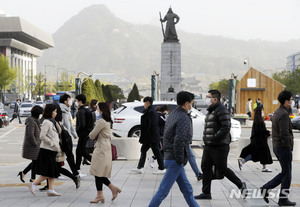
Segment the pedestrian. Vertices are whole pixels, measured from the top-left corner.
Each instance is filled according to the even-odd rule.
[[[160,137],[160,144],[159,142],[160,148],[160,152],[163,158],[164,154],[163,149],[163,137],[165,124],[167,116],[170,110],[169,106],[167,105],[163,105],[161,106],[156,107],[156,109],[158,121],[157,120],[158,125],[158,129]],[[148,161],[148,165],[152,168],[154,167],[154,163],[155,163],[156,158],[154,155],[147,159]]]
[[[111,190],[112,194],[112,201],[116,198],[121,191],[118,187],[114,186],[109,180],[111,176],[112,164],[111,139],[111,126],[110,128],[112,122],[111,117],[109,106],[107,103],[99,103],[97,111],[102,114],[102,118],[96,121],[96,125],[93,130],[89,135],[90,139],[94,140],[95,144],[95,148],[93,152],[90,170],[90,174],[95,176],[95,182],[97,191],[97,195],[95,199],[90,201],[90,203],[97,203],[100,201],[104,204],[105,200],[103,193],[103,182]]]
[[[76,153],[76,169],[79,171],[80,177],[85,176],[84,174],[80,174],[80,167],[82,159],[82,157],[86,158],[89,161],[91,161],[91,156],[86,150],[86,145],[88,138],[89,133],[92,131],[93,125],[92,120],[92,116],[88,110],[85,106],[86,101],[86,97],[84,94],[80,94],[76,96],[76,104],[79,108],[78,107],[78,111],[76,114],[76,131],[79,137],[79,140],[77,144]]]
[[[47,191],[48,196],[61,196],[53,188],[54,183],[54,179],[59,177],[59,171],[56,164],[56,156],[58,151],[60,147],[59,142],[59,131],[57,131],[56,123],[54,119],[57,114],[57,109],[56,105],[52,104],[47,104],[43,112],[43,116],[44,120],[41,127],[41,135],[40,133],[41,142],[40,149],[36,164],[34,167],[35,173],[41,176],[32,182],[28,184],[29,189],[34,196],[35,194],[35,189],[38,184],[47,179],[48,179],[49,183],[49,188],[48,193]]]
[[[160,206],[161,202],[166,198],[175,181],[176,181],[187,203],[191,207],[197,207],[199,206],[193,196],[193,191],[192,187],[187,178],[184,167],[188,161],[189,147],[192,136],[191,132],[192,130],[192,125],[188,113],[191,110],[194,98],[194,95],[186,91],[182,91],[177,94],[177,107],[175,110],[171,111],[166,122],[165,126],[165,130],[163,139],[164,153],[164,161],[166,168],[166,172],[163,178],[157,191],[151,201],[148,207],[156,207]]]
[[[251,110],[252,106],[251,108],[252,100],[251,98],[248,98],[248,101],[246,105],[246,113],[249,117],[250,119],[252,116],[252,108]]]
[[[159,147],[160,137],[158,127],[157,118],[157,114],[155,110],[152,105],[153,103],[153,98],[148,96],[143,99],[145,111],[141,117],[141,135],[139,141],[142,144],[141,149],[141,153],[139,161],[137,168],[132,169],[131,171],[137,173],[141,174],[145,164],[146,156],[147,151],[151,148],[157,160],[158,164],[158,171],[152,173],[155,174],[164,174],[165,172],[163,160],[162,156],[160,152],[160,145]]]
[[[262,172],[271,172],[273,171],[266,167],[267,164],[271,164],[273,163],[271,155],[268,144],[268,138],[270,135],[270,131],[267,130],[262,115],[262,108],[258,107],[257,107],[255,111],[254,119],[252,128],[251,137],[250,136],[251,141],[249,145],[248,145],[241,151],[240,158],[242,158],[243,159],[238,159],[238,165],[241,171],[242,166],[248,161],[251,160],[254,162],[261,161],[259,162],[263,165]]]
[[[93,120],[94,125],[96,121],[96,112],[98,100],[94,99],[92,99],[88,108],[89,110],[92,114]],[[88,138],[86,146],[86,150],[88,154],[92,154],[93,152],[94,147],[94,143],[93,140],[89,139]],[[85,157],[82,162],[83,165],[90,165],[90,163]]]
[[[268,182],[261,187],[261,191],[264,199],[267,203],[269,202],[268,195],[270,190],[281,184],[278,205],[283,206],[295,206],[297,202],[293,202],[288,199],[289,195],[292,176],[292,155],[294,143],[294,138],[292,130],[292,125],[291,121],[289,117],[289,110],[291,106],[293,98],[293,94],[289,91],[283,91],[278,95],[278,100],[281,104],[279,108],[275,111],[272,120],[272,136],[273,150],[280,164],[281,168],[281,172]]]
[[[36,175],[33,169],[37,159],[39,153],[41,140],[40,138],[41,126],[39,119],[39,117],[42,113],[43,112],[43,108],[37,105],[31,109],[31,116],[28,117],[25,121],[25,133],[23,145],[22,150],[22,156],[23,158],[31,160],[31,162],[24,170],[19,172],[18,175],[23,183],[25,183],[24,178],[27,173],[31,170],[31,177],[30,182],[34,181],[36,177]]]
[[[60,103],[59,107],[60,106],[62,113],[62,125],[64,128],[74,140],[78,138],[76,131],[73,126],[72,121],[70,110],[71,104],[72,106],[72,101],[70,95],[66,94],[64,94],[60,97],[59,101]],[[68,143],[71,148],[66,148],[65,153],[67,158],[66,159],[68,163],[73,174],[73,175],[78,176],[79,174],[76,167],[75,162],[74,156],[72,148],[73,148],[73,144],[72,139],[68,139],[69,143]]]
[[[19,111],[20,99],[17,99],[15,104],[14,107],[14,112],[11,120],[9,121],[11,122],[16,118],[18,117],[19,121],[19,124],[22,124],[20,117]]]
[[[227,161],[229,150],[229,145],[231,141],[230,130],[231,126],[231,122],[229,113],[225,106],[220,103],[220,99],[221,95],[218,90],[210,90],[206,97],[206,101],[209,106],[207,110],[208,112],[205,118],[205,125],[203,133],[204,148],[202,157],[201,168],[203,173],[203,177],[202,182],[203,182],[202,193],[194,198],[199,199],[212,199],[211,192],[211,184],[213,177],[213,165],[215,169],[219,174],[228,178],[232,182],[240,189],[242,194],[245,198],[247,194],[246,183],[241,181],[235,174],[232,170],[227,167]]]
[[[80,186],[80,178],[77,171],[77,175],[72,174],[71,172],[61,166],[64,166],[65,156],[65,150],[69,148],[68,146],[64,146],[65,144],[69,145],[69,143],[65,143],[63,140],[64,133],[68,132],[67,131],[63,132],[62,119],[62,111],[59,105],[57,104],[55,104],[57,108],[57,114],[54,120],[56,121],[55,126],[57,130],[57,131],[61,132],[59,134],[59,145],[61,146],[58,150],[58,152],[56,156],[56,163],[59,173],[68,177],[73,180],[77,190]],[[39,188],[40,191],[47,190],[48,190],[49,187],[49,183],[47,179],[47,185],[40,189]]]

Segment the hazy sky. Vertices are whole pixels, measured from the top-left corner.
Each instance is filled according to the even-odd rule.
[[[159,10],[164,16],[171,4],[173,12],[179,15],[181,19],[176,28],[189,32],[211,35],[215,35],[247,40],[252,39],[258,39],[276,41],[284,41],[292,39],[300,39],[300,0],[197,0],[95,0],[11,0],[0,3],[0,10],[4,10],[8,16],[19,16],[49,33],[53,33],[69,19],[80,12],[84,8],[94,4],[104,4],[118,17],[128,22],[142,24],[154,23],[160,26],[159,17]]]

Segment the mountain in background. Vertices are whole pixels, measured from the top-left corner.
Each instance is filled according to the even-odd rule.
[[[159,19],[157,21],[157,26],[149,25],[139,25],[126,22],[116,17],[103,5],[93,5],[82,10],[78,15],[74,16],[69,20],[53,35],[55,44],[55,48],[46,50],[43,55],[39,60],[40,72],[44,70],[43,65],[54,65],[58,68],[64,68],[78,72],[83,71],[90,74],[97,73],[114,73],[119,76],[138,83],[150,82],[150,76],[155,70],[160,74],[161,48],[161,44],[163,40]],[[182,70],[187,76],[197,74],[201,77],[201,81],[208,87],[209,82],[217,81],[222,78],[230,78],[232,72],[240,79],[246,73],[247,67],[243,65],[243,60],[248,57],[250,62],[250,66],[262,71],[269,71],[278,68],[282,70],[286,63],[286,56],[299,50],[300,46],[300,40],[293,40],[285,42],[275,42],[256,40],[245,41],[222,37],[188,33],[181,30],[177,30],[181,45],[182,65]],[[56,81],[56,71],[47,71],[47,75],[49,74],[54,81]],[[184,19],[183,15],[180,19]]]

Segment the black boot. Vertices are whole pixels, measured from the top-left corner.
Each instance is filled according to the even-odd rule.
[[[296,202],[293,202],[288,199],[283,199],[285,200],[279,200],[278,205],[281,206],[295,206],[296,204]]]

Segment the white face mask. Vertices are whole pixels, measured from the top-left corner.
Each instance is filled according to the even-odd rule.
[[[264,117],[264,113],[260,114],[263,116],[261,117]]]
[[[96,110],[95,113],[95,114],[97,118],[100,114],[98,110]]]
[[[79,106],[79,105],[77,101],[75,103],[76,108],[77,107]]]
[[[72,104],[72,101],[70,99],[68,102],[69,108]]]
[[[206,97],[205,102],[207,105],[211,105],[211,98],[207,98]]]
[[[188,110],[187,114],[188,113],[189,115],[192,111],[192,110],[193,109]]]

